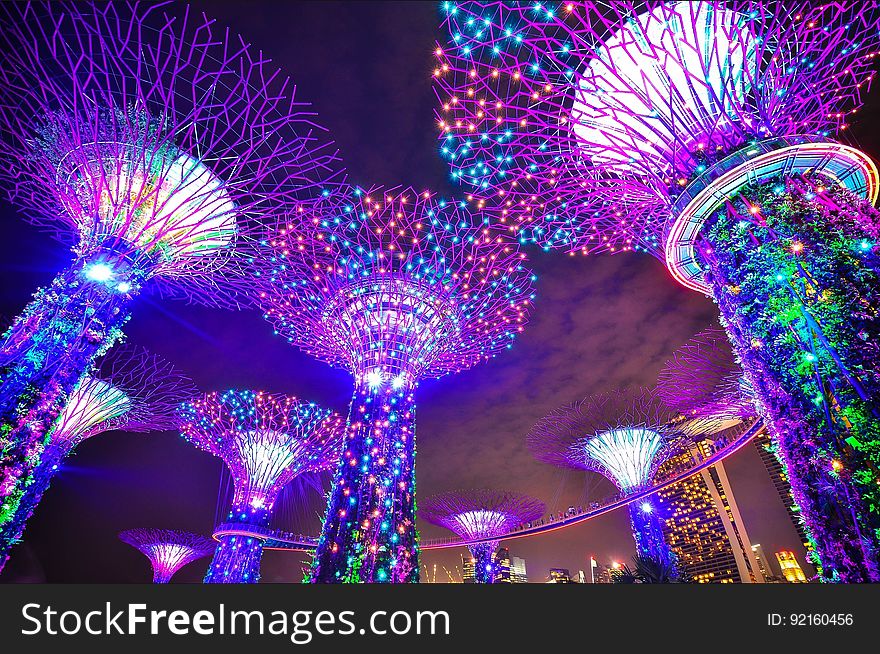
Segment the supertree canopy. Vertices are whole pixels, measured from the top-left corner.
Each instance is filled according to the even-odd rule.
[[[61,465],[79,443],[98,434],[114,430],[133,432],[163,431],[173,428],[175,411],[180,402],[197,392],[193,382],[167,361],[141,348],[124,346],[113,350],[102,358],[96,369],[79,381],[49,432],[47,441],[42,445],[39,460],[19,500],[0,526],[0,570],[4,566],[11,549],[21,538],[28,520],[39,503]]]
[[[0,341],[0,499],[14,510],[53,422],[94,359],[120,339],[134,298],[144,289],[212,305],[235,306],[246,296],[250,245],[260,233],[259,217],[288,214],[294,200],[314,195],[334,173],[335,153],[318,134],[311,112],[294,97],[294,85],[247,43],[181,7],[178,17],[166,15],[161,3],[52,2],[4,3],[0,9],[0,49],[5,53],[0,78],[0,185],[24,217],[72,246],[74,263],[38,292]]]
[[[572,250],[644,248],[661,258],[678,281],[715,299],[745,377],[776,440],[816,549],[823,579],[831,581],[880,581],[880,404],[878,264],[880,221],[873,205],[880,187],[876,165],[863,153],[830,137],[845,132],[874,76],[880,33],[878,2],[807,2],[793,8],[775,0],[726,2],[446,3],[449,46],[438,48],[443,152],[452,160],[454,176],[473,183],[522,240]]]
[[[474,575],[476,583],[494,583],[498,571],[494,558],[501,537],[513,531],[523,524],[538,519],[544,514],[545,504],[521,493],[484,489],[448,492],[431,497],[420,504],[419,516],[432,523],[449,529],[464,539],[481,541],[468,544],[474,560]]]
[[[278,333],[313,356],[350,371],[355,383],[344,452],[338,469],[311,575],[312,582],[413,582],[418,580],[418,537],[415,524],[415,392],[420,380],[466,369],[512,346],[513,338],[523,329],[533,299],[534,275],[524,267],[524,255],[500,234],[477,222],[460,203],[447,202],[428,192],[400,188],[368,191],[358,188],[345,196],[333,196],[303,209],[303,215],[311,217],[313,232],[307,233],[291,224],[270,241],[274,269],[263,277],[262,307]]]
[[[684,345],[675,351],[659,374],[657,388],[660,397],[666,405],[681,412],[684,416],[720,422],[719,427],[724,428],[757,414],[752,398],[754,393],[743,376],[742,369],[734,358],[727,335],[721,328],[708,328],[695,335]]]
[[[182,567],[211,553],[215,547],[214,541],[204,536],[188,532],[160,529],[130,529],[119,533],[120,540],[136,548],[148,558],[153,570],[153,583],[168,583],[173,575]]]
[[[335,413],[291,396],[244,390],[229,390],[222,393],[213,392],[182,404],[178,412],[178,425],[185,439],[199,448],[222,459],[231,473],[234,493],[227,521],[235,526],[235,533],[221,536],[212,562],[205,578],[205,583],[256,583],[259,579],[263,543],[274,505],[282,489],[298,475],[330,468],[338,462],[344,429],[342,418]]]
[[[649,488],[659,467],[671,457],[686,450],[689,436],[675,425],[676,412],[664,406],[656,390],[637,387],[597,394],[558,409],[538,421],[527,436],[528,447],[537,460],[557,466],[597,472],[607,478],[625,495]],[[628,504],[638,554],[673,563],[674,556],[664,539],[661,527],[661,518],[654,503],[648,500]]]

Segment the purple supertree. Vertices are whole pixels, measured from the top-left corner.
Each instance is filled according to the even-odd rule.
[[[523,524],[537,519],[544,514],[545,504],[521,493],[486,489],[448,492],[433,496],[421,503],[418,516],[432,523],[449,529],[464,539],[483,541],[468,545],[474,560],[474,577],[476,583],[494,583],[498,570],[494,558],[502,536],[511,532]]]
[[[754,402],[754,393],[742,376],[742,369],[736,361],[730,347],[730,343],[723,329],[709,328],[697,334],[675,352],[658,376],[658,391],[665,404],[679,411],[685,416],[701,421],[709,421],[721,429],[754,417],[758,414]],[[753,442],[797,532],[808,549],[813,549],[802,519],[798,500],[789,482],[784,460],[779,456],[778,447],[765,428],[755,435]]]
[[[175,427],[174,415],[178,404],[198,391],[192,381],[170,363],[142,348],[124,346],[113,350],[102,358],[97,368],[79,381],[49,432],[39,463],[35,468],[15,510],[0,527],[0,570],[5,565],[12,547],[20,541],[27,523],[63,462],[81,442],[96,435],[114,430],[133,432],[163,431]]]
[[[0,49],[4,54],[0,75],[0,185],[25,218],[71,245],[75,261],[37,294],[0,341],[0,525],[14,512],[52,423],[93,361],[120,339],[134,299],[143,289],[216,306],[236,307],[247,293],[250,245],[261,233],[259,217],[288,214],[295,198],[311,197],[334,172],[335,153],[317,133],[312,112],[294,97],[294,86],[264,56],[208,19],[181,8],[177,16],[167,15],[159,2],[9,2],[0,5]]]
[[[310,234],[295,223],[271,239],[273,270],[264,276],[263,308],[278,333],[313,356],[350,371],[355,380],[345,447],[336,475],[325,522],[312,567],[311,581],[323,583],[368,582],[404,583],[418,581],[418,536],[415,524],[415,393],[420,381],[466,369],[510,347],[526,322],[533,297],[534,279],[516,245],[478,222],[460,203],[448,202],[426,192],[400,188],[364,190],[357,188],[347,195],[333,196],[303,209],[314,225]]]
[[[451,159],[455,177],[475,184],[484,200],[521,239],[573,251],[644,249],[661,258],[678,282],[713,297],[757,404],[777,443],[818,554],[822,577],[830,581],[880,581],[880,214],[872,206],[880,190],[877,167],[864,152],[831,139],[833,133],[844,134],[873,78],[880,33],[878,2],[799,3],[793,8],[775,1],[692,2],[448,3],[449,48],[438,47],[443,151]]]
[[[119,533],[120,540],[136,548],[149,559],[153,572],[153,583],[169,583],[174,574],[182,567],[209,554],[214,550],[216,543],[211,539],[201,535],[189,532],[160,529],[130,529]]]
[[[205,579],[205,583],[255,583],[259,580],[262,551],[274,505],[282,489],[300,474],[330,469],[339,459],[344,429],[342,418],[335,413],[291,396],[244,390],[229,390],[222,393],[212,392],[183,404],[178,410],[178,425],[184,438],[197,447],[222,459],[231,473],[234,492],[226,524]]]
[[[659,467],[671,457],[687,449],[689,435],[674,422],[678,415],[663,404],[656,390],[634,387],[589,396],[581,401],[561,407],[538,421],[527,436],[528,447],[537,460],[557,466],[596,472],[608,479],[625,495],[650,488]],[[628,506],[638,554],[670,563],[674,562],[674,554],[664,540],[657,503],[647,498],[639,502],[631,502]]]
[[[675,351],[658,376],[658,394],[665,404],[688,418],[716,421],[720,423],[719,430],[756,415],[753,394],[730,348],[730,342],[724,330],[717,328],[708,328],[695,335],[684,345]]]

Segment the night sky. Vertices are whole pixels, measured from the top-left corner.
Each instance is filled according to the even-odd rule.
[[[522,491],[540,498],[554,511],[608,495],[614,488],[596,475],[558,469],[533,461],[523,441],[530,427],[547,412],[592,393],[628,385],[651,385],[673,351],[701,329],[717,323],[713,302],[674,283],[660,262],[646,255],[579,256],[531,251],[531,264],[539,277],[536,306],[530,322],[513,349],[464,373],[423,382],[418,392],[417,489],[420,497],[449,489],[489,487]],[[448,194],[456,192],[437,153],[431,82],[432,52],[441,21],[438,2],[213,2],[191,3],[269,54],[297,82],[299,99],[311,101],[340,149],[351,179],[359,184],[410,184]],[[214,523],[223,463],[185,443],[176,433],[133,434],[111,432],[84,442],[62,470],[27,527],[24,544],[16,547],[0,581],[99,582],[148,582],[147,559],[115,537],[119,530],[135,527],[175,528],[209,533]],[[204,391],[240,387],[295,394],[345,413],[352,392],[349,374],[307,357],[274,335],[256,312],[230,313],[141,296],[126,330],[129,342],[149,348],[184,369]],[[590,554],[602,561],[627,560],[635,553],[626,510],[619,511],[562,531],[508,543],[512,554],[526,559],[531,582],[544,581],[550,566],[587,570]],[[0,217],[5,228],[0,243],[0,312],[13,317],[27,303],[32,292],[70,262],[70,252],[20,219],[8,203],[1,202]],[[803,564],[798,538],[753,447],[746,447],[725,462],[752,543],[761,543],[768,555],[782,548],[795,550]],[[311,490],[306,500],[289,498],[278,519],[279,527],[318,533],[325,500]],[[305,555],[269,551],[263,557],[263,581],[300,581]],[[865,127],[876,120],[878,93],[875,89],[855,131],[864,150],[879,156],[878,138]],[[457,566],[464,548],[424,553],[427,568]],[[181,569],[174,581],[200,582],[208,563],[207,558]],[[420,523],[425,538],[450,535],[445,530]]]

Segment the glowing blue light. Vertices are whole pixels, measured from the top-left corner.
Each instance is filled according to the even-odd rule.
[[[131,289],[131,284],[128,282],[121,282],[117,285],[116,289],[121,293],[128,293]]]
[[[647,513],[651,513],[653,509],[650,503],[646,502],[642,503],[641,508],[642,512]]]

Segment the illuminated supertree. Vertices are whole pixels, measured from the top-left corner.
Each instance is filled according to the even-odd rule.
[[[844,133],[872,80],[880,33],[877,2],[782,3],[773,0],[726,2],[446,3],[451,44],[438,49],[445,152],[453,162],[454,176],[474,183],[522,239],[573,251],[644,249],[661,258],[677,281],[713,297],[759,408],[775,437],[818,553],[824,579],[851,582],[880,581],[880,345],[878,256],[880,252],[880,217],[872,205],[880,190],[877,167],[862,151],[832,140],[831,133]]]
[[[344,453],[337,472],[310,579],[314,582],[414,582],[418,580],[418,537],[415,524],[415,394],[419,381],[466,369],[512,346],[513,338],[523,329],[533,297],[534,275],[524,267],[524,257],[516,246],[479,223],[461,206],[412,189],[355,189],[348,197],[337,196],[307,208],[315,230],[306,237],[291,226],[272,239],[274,270],[264,276],[263,308],[278,333],[317,358],[350,371],[355,381]]]
[[[696,420],[710,421],[720,430],[757,416],[753,393],[732,353],[729,341],[723,329],[709,328],[697,334],[675,352],[658,376],[658,391],[665,404]],[[778,444],[764,428],[756,433],[753,443],[801,540],[808,547],[810,559],[815,558],[803,521],[799,498],[789,483],[789,475],[779,451]]]
[[[221,536],[205,579],[205,583],[256,583],[259,579],[263,545],[274,505],[282,489],[300,474],[328,469],[339,460],[344,428],[342,418],[335,413],[291,396],[244,390],[229,390],[222,393],[213,392],[183,404],[178,411],[178,425],[184,438],[197,447],[222,459],[231,473],[234,491],[227,522],[235,525],[237,533]]]
[[[125,346],[113,350],[103,357],[96,369],[79,382],[50,430],[40,458],[15,510],[0,528],[0,570],[4,566],[12,547],[21,540],[27,521],[33,513],[62,463],[83,440],[113,430],[136,432],[164,431],[173,428],[175,411],[180,402],[192,396],[197,390],[193,382],[168,362],[144,349]]]
[[[429,522],[449,529],[464,539],[491,539],[468,545],[474,560],[474,577],[476,583],[494,583],[498,571],[493,558],[500,542],[499,537],[509,533],[523,524],[540,518],[545,512],[545,504],[521,493],[484,489],[443,493],[429,498],[420,504],[419,516]]]
[[[195,533],[161,529],[130,529],[119,533],[120,540],[136,548],[149,559],[153,572],[153,583],[168,583],[174,574],[181,568],[191,562],[206,556],[214,551],[216,543],[211,539]]]
[[[752,391],[732,353],[728,337],[722,329],[708,328],[698,333],[684,345],[675,351],[659,374],[657,387],[659,396],[667,406],[690,418],[719,421],[721,429],[756,415]]]
[[[528,447],[537,460],[557,466],[597,472],[607,478],[625,495],[650,487],[658,468],[672,456],[685,450],[688,436],[673,423],[677,414],[663,404],[656,391],[637,387],[597,394],[556,410],[538,421],[527,436]],[[649,499],[628,504],[637,554],[673,563],[674,555],[664,539],[657,507]]]
[[[142,289],[216,306],[236,307],[246,295],[251,242],[257,241],[259,217],[288,214],[294,198],[311,197],[331,175],[335,152],[314,135],[313,114],[294,97],[294,86],[260,53],[204,17],[193,16],[183,7],[176,18],[165,14],[161,4],[132,2],[49,2],[3,3],[0,7],[0,49],[4,54],[0,75],[0,185],[25,218],[71,245],[75,261],[35,296],[0,341],[0,525],[14,512],[52,424],[92,362],[120,339],[134,299]]]

